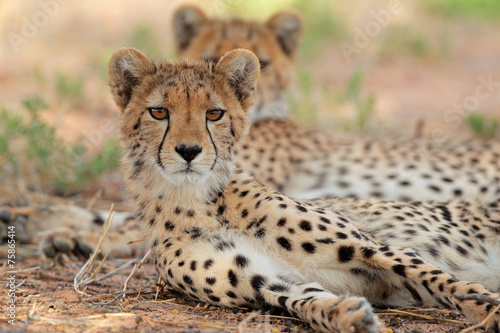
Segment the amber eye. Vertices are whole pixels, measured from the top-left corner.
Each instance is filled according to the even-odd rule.
[[[213,121],[217,121],[221,119],[225,112],[224,110],[210,110],[206,112],[206,116],[207,120]]]
[[[167,118],[168,118],[168,110],[164,108],[158,107],[149,107],[148,110],[152,117],[157,120],[163,120]]]

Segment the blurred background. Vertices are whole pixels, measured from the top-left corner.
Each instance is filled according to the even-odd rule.
[[[245,18],[263,21],[280,9],[294,9],[303,15],[305,26],[303,41],[296,62],[294,79],[288,93],[292,116],[303,125],[327,127],[334,136],[403,136],[426,137],[438,142],[464,136],[480,140],[498,139],[500,115],[500,0],[357,0],[353,1],[329,0],[214,0],[194,2],[211,17],[224,18],[235,15]],[[69,197],[76,201],[97,197],[109,200],[121,200],[120,176],[117,170],[119,151],[116,134],[117,109],[108,90],[107,63],[112,52],[122,46],[136,47],[151,56],[174,59],[171,19],[174,10],[186,1],[62,0],[0,1],[0,204],[28,204],[53,195]]]

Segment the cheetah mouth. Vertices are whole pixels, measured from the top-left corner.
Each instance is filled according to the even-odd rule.
[[[191,175],[196,174],[201,175],[201,173],[197,171],[192,169],[191,166],[187,166],[185,169],[175,172],[175,174],[187,175]]]

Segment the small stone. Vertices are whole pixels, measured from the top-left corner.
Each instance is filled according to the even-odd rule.
[[[5,223],[9,223],[11,218],[11,214],[10,211],[6,210],[1,210],[0,213],[0,221],[4,222]]]
[[[135,321],[137,324],[141,322],[142,320],[142,316],[138,315],[136,316],[135,317]]]
[[[414,333],[425,333],[422,329],[418,328],[414,328],[409,332]]]
[[[460,315],[460,313],[456,310],[454,310],[450,312],[449,315],[450,318],[455,319],[459,317]]]

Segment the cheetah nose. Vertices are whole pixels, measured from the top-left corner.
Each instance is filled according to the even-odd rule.
[[[179,144],[175,149],[175,150],[185,161],[189,163],[190,162],[202,151],[202,148],[198,145],[191,146],[187,146],[184,144]]]

